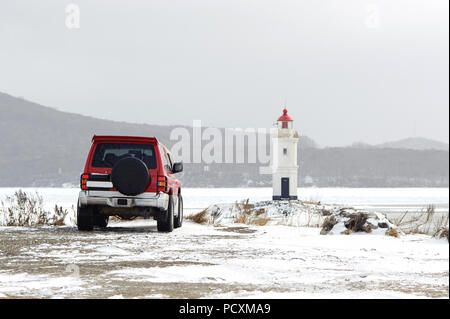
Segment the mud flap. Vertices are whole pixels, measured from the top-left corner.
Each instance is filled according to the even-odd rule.
[[[174,195],[171,195],[173,203],[174,203],[174,216],[178,217],[179,211],[179,203],[178,196]]]

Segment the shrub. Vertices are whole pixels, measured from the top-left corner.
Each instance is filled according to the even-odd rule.
[[[390,229],[386,231],[386,235],[398,238],[400,236],[396,228],[391,228],[393,229]]]
[[[237,214],[234,220],[234,223],[238,223],[250,225],[254,225],[263,226],[267,224],[270,220],[266,215],[265,209],[261,209],[255,210],[254,204],[249,204],[249,198],[239,203],[237,202],[235,203],[235,207]]]
[[[440,238],[447,238],[447,239],[449,243],[449,229],[447,225],[447,228],[443,227],[437,230],[433,236],[433,237]]]
[[[207,213],[207,209],[205,209],[201,211],[200,212],[193,215],[186,216],[185,218],[199,224],[205,224],[209,221],[207,217],[206,218]]]
[[[62,208],[55,204],[54,211],[53,219],[51,224],[57,226],[61,226],[65,225],[64,221],[67,215],[68,215],[68,211],[67,210]]]
[[[27,193],[21,190],[17,190],[12,196],[6,196],[5,202],[1,202],[0,212],[3,217],[3,224],[7,226],[33,226],[52,225],[59,226],[64,225],[64,220],[68,213],[67,210],[55,205],[53,214],[50,212],[44,210],[43,205],[43,198],[38,193],[32,194]]]
[[[243,214],[239,214],[234,220],[234,224],[235,223],[247,224],[248,223],[248,219],[247,215]]]
[[[402,214],[399,218],[391,218],[391,222],[396,225],[403,233],[408,234],[425,234],[435,236],[436,233],[444,229],[448,229],[448,215],[444,214],[439,214],[435,212],[435,205],[430,205],[420,212],[416,213],[412,213],[406,212]]]

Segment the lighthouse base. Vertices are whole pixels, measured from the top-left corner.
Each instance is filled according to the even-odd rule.
[[[274,196],[271,198],[275,201],[276,200],[298,200],[298,196],[292,196],[286,197],[278,196]]]

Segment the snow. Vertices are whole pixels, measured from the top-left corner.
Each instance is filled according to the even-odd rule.
[[[344,207],[307,202],[297,201],[284,202],[280,201],[265,201],[253,203],[246,201],[241,203],[229,204],[220,204],[212,205],[202,212],[206,213],[204,216],[210,224],[217,225],[224,225],[232,223],[242,222],[242,216],[247,220],[245,224],[257,224],[256,221],[263,219],[265,224],[274,225],[282,225],[300,227],[304,226],[311,227],[321,227],[326,223],[328,227],[324,227],[320,234],[357,234],[362,231],[372,234],[384,235],[390,230],[394,229],[399,233],[401,233],[394,224],[389,221],[383,213],[358,210],[350,207]],[[350,232],[346,225],[348,223],[354,222],[359,219],[361,224]]]
[[[268,292],[257,291],[249,293],[245,291],[241,291],[238,298],[245,299],[312,299],[317,298],[317,293],[295,292],[288,293]],[[384,291],[382,292],[361,292],[356,298],[363,299],[418,299],[421,297],[393,291]],[[320,299],[344,299],[349,298],[347,293],[336,292],[332,293],[324,292],[320,292]],[[236,294],[220,294],[214,296],[214,298],[225,299],[236,298]]]
[[[0,298],[16,297],[59,298],[316,298],[449,298],[449,252],[447,239],[437,239],[422,235],[403,235],[399,238],[355,233],[351,236],[322,236],[318,227],[302,227],[309,218],[291,215],[278,218],[278,210],[266,205],[267,215],[277,220],[264,226],[235,224],[230,220],[214,225],[200,225],[187,221],[172,233],[158,233],[153,220],[137,220],[125,222],[111,222],[107,230],[99,230],[89,233],[78,232],[75,227],[0,227]],[[429,204],[435,204],[443,211],[448,210],[448,189],[299,189],[305,199],[321,200],[322,205],[303,204],[303,207],[318,207],[333,208],[335,203],[376,211],[381,207],[406,207],[420,209]],[[254,202],[270,199],[270,189],[183,189],[185,206],[194,213],[214,203],[224,207],[232,207],[235,202],[247,198]],[[68,208],[76,204],[78,189],[48,189],[37,189],[50,209],[56,204]],[[0,198],[13,193],[15,189],[0,189]],[[332,233],[340,233],[340,229],[336,228]],[[339,222],[336,227],[345,227]]]
[[[11,274],[5,273],[0,273],[0,282],[8,282],[12,285],[1,288],[2,293],[7,293],[5,294],[13,293],[15,294],[22,291],[27,291],[27,292],[39,290],[43,295],[47,291],[51,291],[51,288],[63,288],[67,291],[71,291],[75,290],[83,283],[79,279],[71,276],[64,276],[56,278],[49,278],[48,276],[42,275],[31,276],[26,273]]]
[[[435,239],[421,235],[409,235],[396,238],[385,236],[320,236],[320,228],[302,227],[292,227],[279,225],[249,227],[253,232],[235,232],[230,225],[221,227],[199,225],[189,222],[168,235],[156,232],[154,221],[137,220],[131,222],[113,223],[108,231],[96,231],[89,235],[79,233],[66,227],[61,227],[53,234],[42,231],[33,232],[35,237],[40,232],[52,240],[60,238],[61,234],[70,235],[70,240],[51,245],[41,242],[29,247],[24,246],[21,255],[16,258],[0,256],[2,262],[23,264],[29,262],[40,267],[55,266],[55,272],[47,274],[8,268],[0,270],[0,293],[15,296],[51,297],[81,297],[98,296],[107,298],[178,297],[223,298],[227,297],[260,298],[399,298],[448,297],[449,250],[447,241]],[[7,231],[16,238],[27,235],[25,229],[0,227],[0,233]],[[79,278],[71,272],[68,265],[79,267]],[[191,285],[195,285],[196,289],[189,291]],[[180,296],[180,288],[185,295]]]

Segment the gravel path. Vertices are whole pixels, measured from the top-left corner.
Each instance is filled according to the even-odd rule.
[[[424,236],[406,236],[399,239],[376,235],[326,236],[318,235],[320,229],[279,226],[249,227],[235,224],[221,227],[205,226],[188,222],[172,233],[157,233],[155,221],[142,220],[112,224],[105,230],[96,230],[90,233],[80,232],[74,227],[56,227],[24,228],[0,227],[0,298],[162,298],[253,297],[308,297],[361,297],[365,298],[390,297],[449,297],[449,253],[447,240],[435,240]]]

